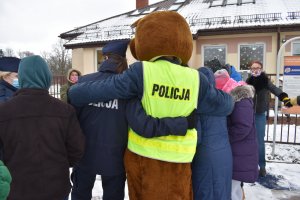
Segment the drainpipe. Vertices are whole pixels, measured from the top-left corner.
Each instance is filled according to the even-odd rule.
[[[277,52],[279,52],[281,41],[281,29],[279,25],[277,28]]]

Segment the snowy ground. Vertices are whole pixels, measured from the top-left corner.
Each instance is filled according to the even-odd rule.
[[[274,159],[271,155],[272,149],[270,144],[266,144],[266,157],[268,161],[267,164],[267,176],[263,178],[259,178],[257,182],[253,184],[245,184],[245,192],[247,200],[300,200],[300,145],[296,145],[276,144],[275,154]]]
[[[276,144],[276,149],[274,159],[271,155],[272,149],[271,144],[267,143],[266,148],[267,170],[268,175],[264,178],[260,178],[256,183],[252,184],[245,184],[245,190],[246,200],[300,200],[300,145],[296,145]],[[93,191],[93,200],[101,200],[102,193],[101,180],[98,176]],[[126,190],[126,195],[125,199],[129,200],[127,187]]]

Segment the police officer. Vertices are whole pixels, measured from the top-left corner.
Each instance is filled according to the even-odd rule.
[[[1,57],[0,60],[0,103],[2,102],[6,102],[7,100],[13,96],[13,95],[17,90],[19,86],[18,81],[18,69],[20,61],[20,59],[15,57]]]

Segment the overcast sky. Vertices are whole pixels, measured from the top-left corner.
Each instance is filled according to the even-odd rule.
[[[0,0],[0,49],[12,48],[17,56],[17,51],[30,51],[39,54],[43,51],[51,51],[52,45],[58,41],[58,35],[62,33],[73,29],[77,27],[89,24],[112,16],[130,11],[135,9],[136,0]],[[149,4],[152,4],[163,0],[149,0]]]

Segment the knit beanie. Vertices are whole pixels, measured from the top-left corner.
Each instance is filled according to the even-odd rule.
[[[216,85],[216,88],[221,90],[227,93],[228,93],[233,89],[238,86],[245,85],[247,84],[243,81],[240,81],[238,82],[231,78],[230,77],[227,71],[228,70],[222,69],[220,70],[218,70],[214,73]]]

